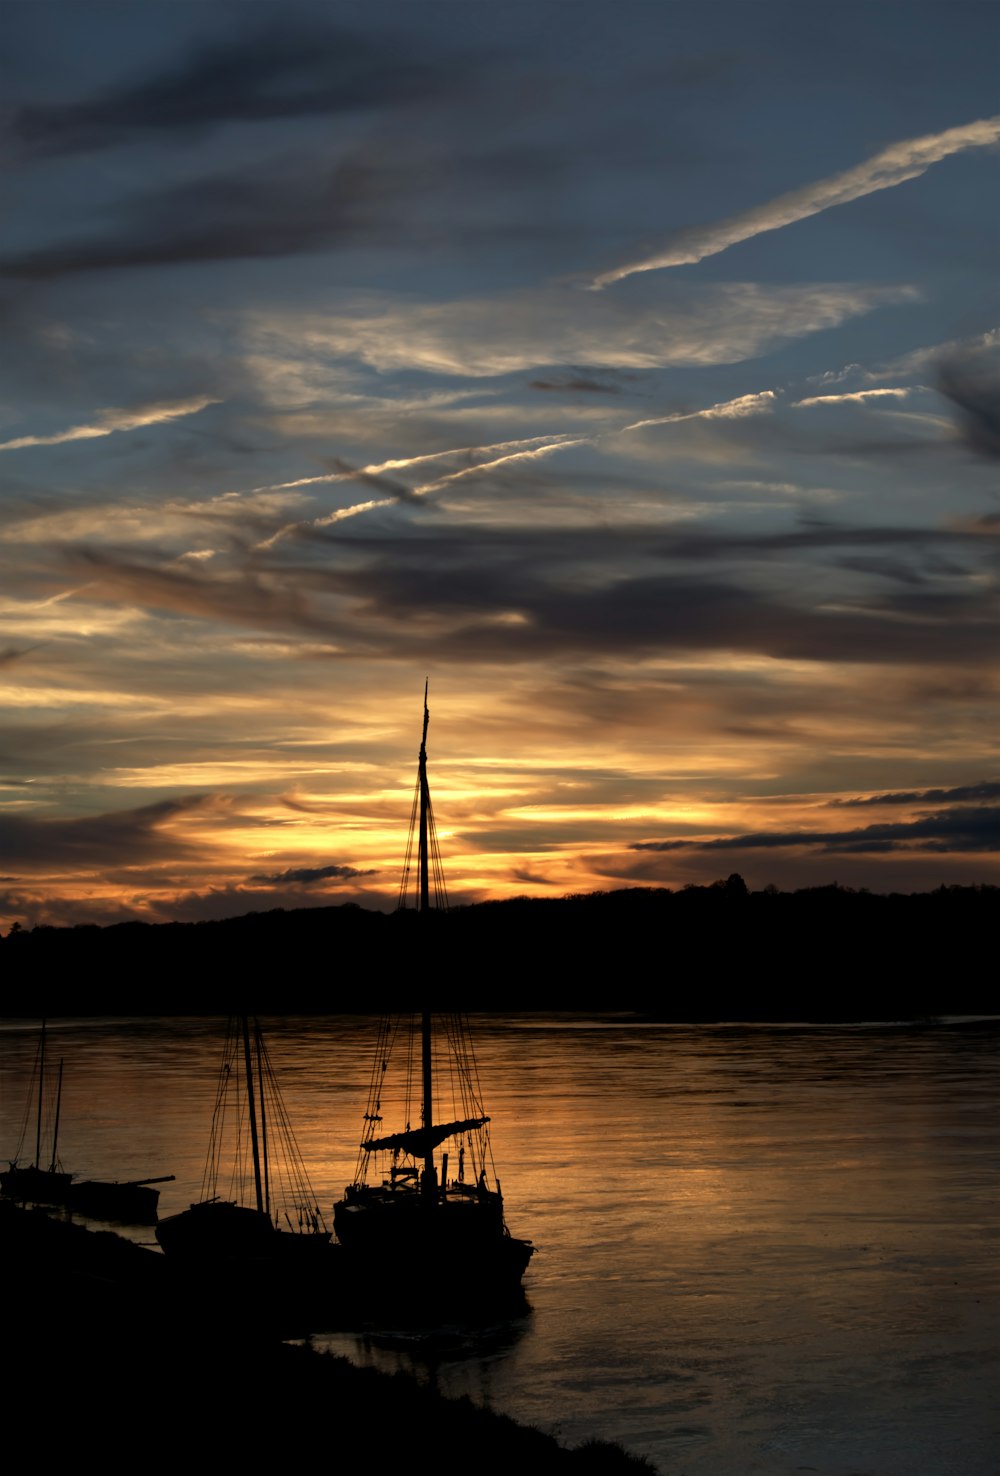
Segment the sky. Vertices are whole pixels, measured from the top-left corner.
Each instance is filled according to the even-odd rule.
[[[191,920],[344,901],[395,906],[415,779],[424,683],[429,681],[431,789],[451,901],[705,883],[738,871],[751,888],[838,884],[881,891],[1000,881],[1000,87],[1000,8],[990,4],[612,3],[261,3],[5,0],[0,130],[7,200],[0,232],[0,924]]]

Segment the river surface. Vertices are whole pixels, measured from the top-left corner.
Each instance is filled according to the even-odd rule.
[[[479,1065],[510,1228],[538,1247],[525,1279],[531,1311],[487,1329],[448,1328],[423,1338],[385,1326],[357,1334],[316,1330],[315,1344],[383,1369],[405,1368],[449,1394],[463,1394],[575,1444],[587,1438],[613,1439],[650,1458],[665,1476],[792,1476],[994,1476],[1000,1466],[1000,1054],[1000,1026],[965,1021],[919,1026],[667,1026],[623,1016],[473,1016]],[[58,1157],[80,1177],[128,1178],[174,1173],[161,1190],[160,1215],[184,1208],[199,1194],[221,1049],[221,1020],[57,1020],[48,1027],[48,1061],[66,1061]],[[321,1206],[328,1210],[353,1175],[374,1041],[371,1019],[327,1016],[263,1021],[286,1103]],[[0,1021],[0,1158],[16,1150],[37,1042],[37,1026]]]

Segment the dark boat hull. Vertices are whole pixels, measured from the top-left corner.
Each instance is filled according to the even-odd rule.
[[[253,1306],[253,1327],[295,1337],[334,1324],[341,1315],[343,1270],[339,1248],[331,1245],[329,1232],[278,1230],[267,1214],[229,1202],[214,1201],[191,1206],[188,1210],[160,1221],[154,1233],[187,1294],[208,1299],[217,1298],[222,1288],[242,1288],[241,1296]]]
[[[187,1210],[158,1222],[155,1237],[166,1255],[192,1263],[275,1260],[296,1262],[319,1258],[330,1251],[330,1236],[328,1232],[306,1230],[301,1233],[277,1229],[268,1215],[261,1211],[224,1201],[211,1201],[193,1205]]]
[[[480,1196],[461,1194],[425,1196],[418,1190],[353,1187],[346,1198],[334,1207],[334,1227],[348,1264],[373,1300],[381,1283],[391,1299],[399,1299],[400,1273],[407,1275],[407,1299],[456,1309],[521,1295],[521,1281],[534,1249],[530,1242],[509,1235],[504,1225],[500,1196],[491,1192]],[[426,1298],[419,1291],[420,1286],[427,1286]]]
[[[56,1206],[66,1205],[70,1193],[72,1174],[30,1166],[20,1167],[12,1164],[9,1169],[0,1174],[0,1191],[6,1196],[20,1202]]]
[[[70,1186],[68,1203],[71,1210],[94,1218],[138,1225],[156,1224],[159,1190],[143,1185],[89,1180]]]

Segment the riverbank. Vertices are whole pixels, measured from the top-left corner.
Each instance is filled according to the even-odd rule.
[[[613,1444],[594,1443],[567,1451],[550,1436],[462,1400],[448,1400],[401,1374],[385,1375],[286,1341],[255,1324],[254,1287],[240,1276],[195,1289],[178,1277],[165,1258],[108,1232],[96,1232],[0,1201],[0,1249],[8,1371],[5,1381],[8,1454],[19,1442],[22,1454],[63,1454],[140,1462],[155,1469],[198,1451],[200,1460],[275,1462],[348,1450],[369,1463],[428,1449],[438,1473],[507,1473],[522,1464],[571,1476],[648,1476],[655,1468]]]
[[[955,977],[956,947],[972,957],[990,950],[1000,917],[1000,887],[939,888],[935,892],[882,896],[835,886],[782,893],[773,888],[751,893],[735,875],[713,887],[633,888],[564,898],[519,898],[455,908],[447,914],[381,913],[349,904],[260,913],[197,923],[128,922],[107,926],[17,928],[0,939],[10,1016],[227,1013],[236,978],[246,1007],[259,1014],[323,1012],[330,994],[322,972],[289,963],[323,956],[380,967],[382,1008],[403,1005],[413,958],[421,948],[435,957],[432,1005],[467,1004],[469,960],[479,961],[476,1009],[572,1009],[579,1005],[580,979],[590,980],[595,1007],[626,1009],[677,1022],[892,1019],[997,1012],[997,989],[991,979],[966,971]],[[679,958],[696,962],[697,986],[679,982],[672,968]],[[647,962],[621,979],[621,959],[626,956]],[[748,960],[767,959],[767,970],[748,973]]]

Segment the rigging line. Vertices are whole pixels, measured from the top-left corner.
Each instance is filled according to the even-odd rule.
[[[466,1039],[466,1052],[470,1067],[470,1071],[477,1097],[481,1100],[482,1094],[478,1062],[472,1031],[467,1016],[463,1016],[462,1021]],[[491,1173],[495,1181],[497,1177],[493,1155],[490,1129],[487,1124],[484,1135],[484,1159],[488,1160]]]
[[[414,838],[417,830],[420,795],[420,782],[419,775],[415,787],[411,810],[403,871],[397,904],[397,910],[404,909],[407,905],[412,867],[412,861]]]

